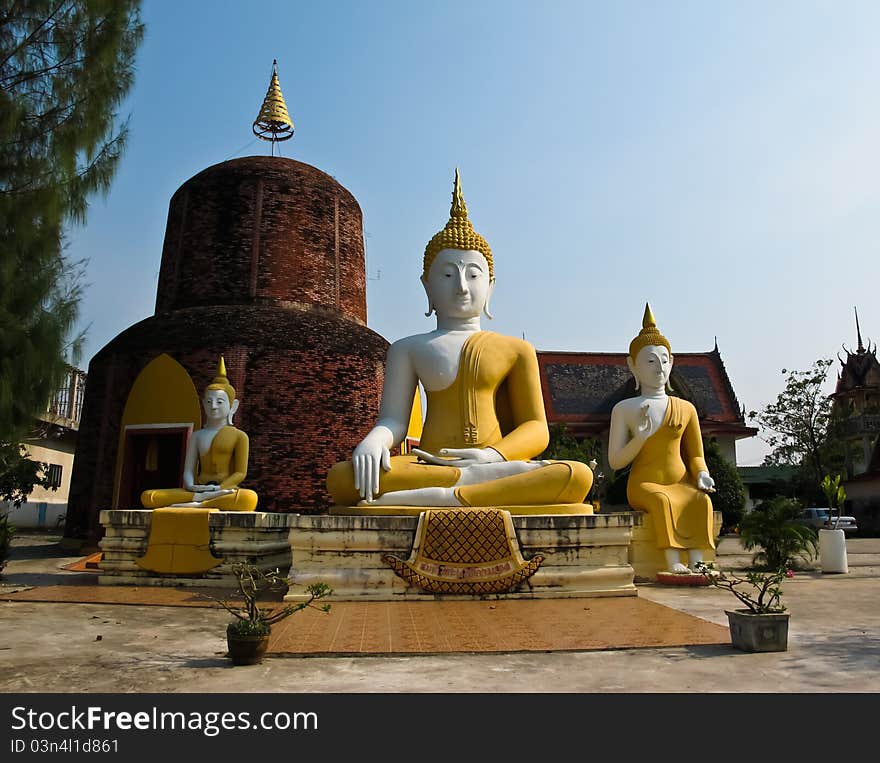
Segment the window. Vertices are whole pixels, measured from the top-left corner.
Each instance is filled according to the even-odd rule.
[[[46,473],[47,482],[46,487],[52,489],[56,489],[61,486],[62,476],[62,465],[58,464],[50,464]]]

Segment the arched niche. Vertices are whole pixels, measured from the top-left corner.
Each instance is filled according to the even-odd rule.
[[[128,396],[122,418],[115,476],[113,508],[140,508],[139,496],[141,491],[151,488],[180,486],[187,442],[192,431],[201,427],[201,413],[199,395],[189,374],[183,366],[166,353],[155,358],[143,368],[133,384]]]

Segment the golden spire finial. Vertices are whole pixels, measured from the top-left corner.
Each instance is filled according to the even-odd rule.
[[[468,218],[468,212],[461,188],[460,174],[457,167],[455,173],[453,195],[449,220],[441,231],[434,235],[427,245],[425,250],[423,262],[423,275],[427,274],[434,259],[438,253],[444,249],[456,249],[466,251],[471,250],[480,252],[486,259],[489,269],[490,279],[494,280],[494,267],[491,249],[485,239],[475,231],[472,224]]]
[[[259,138],[272,142],[274,152],[274,143],[287,140],[293,136],[294,126],[287,109],[281,89],[277,73],[277,60],[273,60],[273,70],[268,90],[257,118],[253,124],[253,132]]]
[[[643,327],[637,336],[631,342],[629,348],[629,355],[634,360],[641,349],[647,346],[665,346],[671,355],[671,347],[669,342],[662,334],[657,327],[656,320],[650,308],[649,303],[646,303],[642,324]]]

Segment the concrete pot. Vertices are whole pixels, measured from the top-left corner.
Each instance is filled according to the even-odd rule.
[[[746,609],[726,611],[728,617],[731,636],[731,642],[734,648],[747,652],[762,652],[787,651],[787,643],[789,619],[789,613],[778,613],[756,614]]]
[[[818,530],[821,568],[823,573],[848,573],[848,564],[845,533],[840,529],[822,529]]]
[[[263,636],[245,637],[237,636],[227,632],[228,655],[234,665],[253,665],[261,663],[263,657],[267,649],[269,639],[268,635]]]

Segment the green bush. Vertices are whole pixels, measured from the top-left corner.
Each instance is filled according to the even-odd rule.
[[[237,620],[229,623],[227,627],[227,634],[235,638],[256,638],[270,635],[271,626],[263,620]]]
[[[12,537],[15,535],[15,527],[9,523],[7,514],[3,514],[0,518],[0,574],[5,567],[10,554]]]
[[[706,463],[711,476],[715,482],[716,491],[710,495],[714,511],[720,511],[722,515],[722,533],[730,532],[739,525],[743,517],[746,498],[744,485],[736,467],[724,458],[717,443],[714,438],[704,442],[704,450]]]
[[[753,511],[745,515],[740,523],[740,537],[745,550],[750,551],[757,548],[762,549],[753,555],[753,564],[757,567],[773,571],[792,568],[796,566],[798,559],[810,560],[818,555],[818,536],[815,529],[797,521],[802,506],[795,500],[779,496],[761,504]]]

